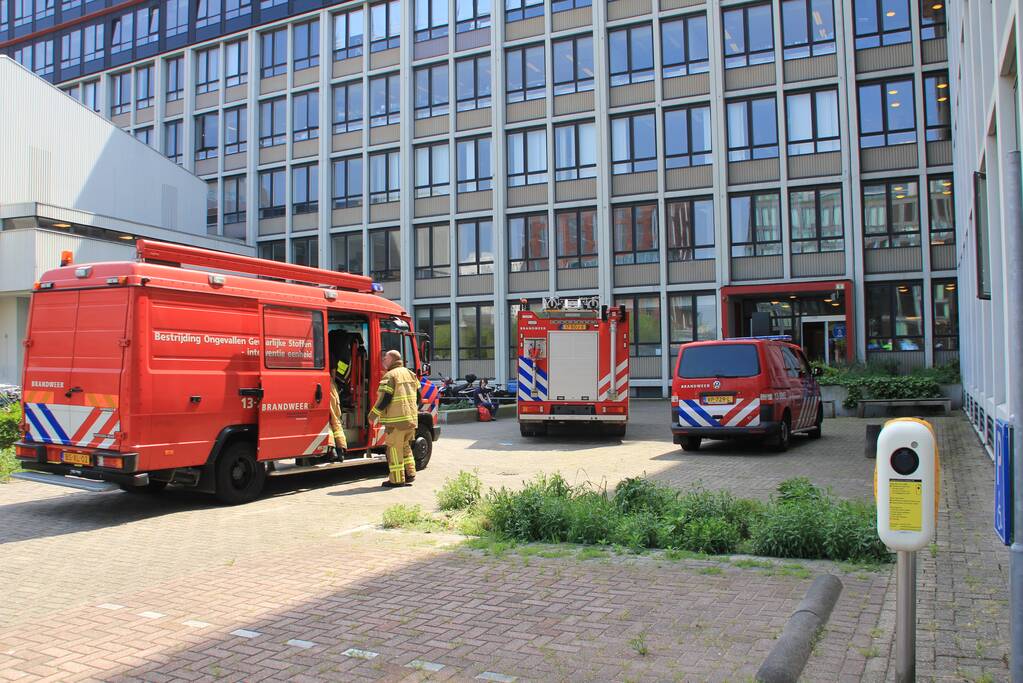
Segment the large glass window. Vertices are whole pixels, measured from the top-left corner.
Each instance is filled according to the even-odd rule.
[[[552,42],[552,55],[554,83],[554,95],[560,95],[594,90],[593,40],[591,35],[585,35]]]
[[[668,295],[669,315],[669,337],[671,358],[676,358],[681,344],[697,341],[713,340],[718,338],[718,331],[716,309],[716,296],[713,292],[686,293]]]
[[[282,168],[259,172],[259,189],[260,219],[266,219],[277,218],[285,215],[286,171]]]
[[[951,132],[949,97],[949,86],[947,73],[942,72],[925,75],[924,81],[926,141],[951,140]]]
[[[112,54],[131,50],[133,45],[134,33],[134,13],[130,12],[115,19],[112,26],[111,37],[111,45],[110,50]]]
[[[920,0],[920,31],[922,40],[939,39],[945,39],[946,32],[945,2],[941,0]]]
[[[417,225],[415,231],[415,244],[416,250],[415,273],[416,279],[428,279],[446,277],[450,277],[450,227],[448,223],[441,223],[429,225]]]
[[[458,112],[490,107],[492,90],[491,83],[491,61],[489,55],[485,55],[458,60],[456,64],[456,95]]]
[[[400,157],[399,150],[394,150],[371,154],[369,158],[370,168],[370,204],[391,202],[400,200]]]
[[[286,262],[286,245],[284,240],[275,240],[273,241],[260,242],[257,246],[258,252],[258,258],[282,262]]]
[[[154,102],[154,79],[153,81],[154,69],[152,64],[138,68],[135,73],[135,106],[137,110],[147,109],[152,107]]]
[[[364,29],[363,10],[357,9],[334,15],[333,19],[334,29],[333,60],[338,61],[361,56],[363,52]]]
[[[778,192],[765,192],[730,196],[731,257],[779,255],[783,253],[781,223],[780,198]]]
[[[361,155],[333,160],[333,208],[337,209],[358,207],[362,206],[363,168]]]
[[[396,71],[395,73],[373,78],[369,80],[370,94],[370,107],[371,127],[375,127],[394,124],[398,124],[400,120],[400,76]]]
[[[447,141],[435,144],[420,146],[414,149],[415,159],[415,195],[418,198],[450,195],[450,166],[449,147]]]
[[[953,192],[953,180],[952,175],[946,176],[932,176],[928,178],[929,198],[930,244],[934,245],[955,244],[955,220]]]
[[[458,315],[459,335],[458,351],[460,360],[494,360],[495,347],[494,326],[494,309],[493,305],[475,304],[460,304],[457,308]]]
[[[865,285],[867,328],[867,351],[915,351],[924,349],[923,312],[922,286],[920,282],[888,282],[886,283],[869,283]]]
[[[639,357],[660,356],[662,352],[661,337],[661,314],[660,297],[656,296],[615,296],[615,304],[624,306],[628,312],[630,332],[630,356]]]
[[[104,32],[104,24],[100,23],[84,27],[83,32],[84,56],[84,61],[87,62],[102,59],[105,53]]]
[[[195,159],[200,160],[218,157],[218,142],[219,120],[218,112],[209,113],[195,116]]]
[[[667,201],[666,208],[667,253],[669,261],[684,261],[710,259],[715,259],[715,240],[713,199],[708,198],[690,198]]]
[[[165,32],[165,36],[169,38],[178,35],[185,34],[188,29],[188,4],[187,0],[167,0],[165,7],[165,15],[166,19]]]
[[[448,0],[415,0],[415,41],[419,42],[448,36]]]
[[[793,254],[838,251],[844,251],[844,240],[842,202],[842,192],[840,187],[822,187],[820,188],[801,188],[789,192],[790,226]]]
[[[712,139],[710,105],[697,105],[683,108],[664,110],[664,130],[665,167],[669,169],[693,166],[708,165],[712,163]]]
[[[415,311],[415,328],[417,333],[428,335],[431,343],[432,359],[438,361],[451,361],[452,348],[451,343],[451,310],[447,304],[435,306],[416,306]]]
[[[348,272],[354,274],[363,274],[363,235],[361,231],[342,233],[331,235],[331,255],[332,268],[337,271]]]
[[[511,103],[544,98],[546,94],[545,63],[544,46],[540,44],[521,48],[509,49],[506,54],[506,102]]]
[[[166,83],[165,94],[167,102],[179,100],[183,97],[184,80],[183,63],[183,57],[169,59],[165,62],[166,76]]]
[[[219,24],[221,19],[221,0],[198,0],[197,4],[196,21],[196,27],[199,28]]]
[[[240,85],[247,83],[248,69],[248,40],[241,40],[225,44],[225,63],[226,86],[229,87]]]
[[[219,90],[220,73],[219,64],[219,47],[214,47],[209,49],[196,52],[196,86],[195,90],[196,94],[212,92]]]
[[[458,268],[459,275],[471,275],[493,273],[494,269],[493,236],[493,224],[491,220],[460,221],[457,226]]]
[[[491,0],[456,0],[456,32],[461,33],[491,27]]]
[[[400,43],[401,23],[401,17],[400,0],[392,0],[370,6],[371,32],[371,53],[398,47]]]
[[[65,34],[61,38],[61,69],[69,69],[77,66],[81,63],[82,55],[81,29],[77,29]],[[0,0],[0,22],[6,22],[5,5],[5,0]]]
[[[213,235],[217,234],[218,214],[218,182],[216,179],[206,180],[207,190],[207,215],[206,222],[209,234]]]
[[[260,101],[260,147],[268,147],[285,144],[286,140],[286,108],[287,104],[285,96],[269,100]]]
[[[834,88],[786,95],[788,155],[800,155],[836,151],[840,149],[838,94]]]
[[[986,300],[991,298],[992,285],[991,278],[991,259],[989,239],[988,210],[988,199],[986,173],[982,171],[974,173],[974,216],[975,250],[977,281],[977,297]]]
[[[769,63],[774,62],[773,25],[773,18],[770,4],[756,4],[723,11],[724,56],[726,69]]]
[[[319,20],[294,25],[292,46],[293,54],[293,67],[295,71],[314,67],[319,65]]]
[[[224,225],[246,223],[246,175],[238,175],[225,177],[223,181],[223,191]],[[239,232],[228,235],[242,239],[244,238],[244,228]]]
[[[491,156],[491,140],[489,136],[475,138],[461,139],[457,142],[457,192],[471,192],[488,190],[492,189],[493,170]]]
[[[293,142],[319,138],[319,116],[318,91],[313,90],[294,94],[292,101],[292,112]]]
[[[913,84],[911,79],[894,80],[861,84],[859,90],[860,146],[864,148],[910,143],[916,142]]]
[[[658,225],[657,203],[615,206],[612,211],[613,225],[614,260],[615,265],[627,265],[659,262]]]
[[[164,153],[167,158],[179,164],[182,164],[182,121],[176,120],[164,124]]]
[[[512,22],[540,16],[544,15],[544,4],[543,0],[505,0],[505,19],[508,23]]]
[[[754,159],[776,158],[779,154],[777,128],[776,102],[774,96],[729,102],[727,106],[728,128],[729,161],[742,161]]]
[[[556,126],[554,130],[555,140],[555,158],[556,166],[555,179],[559,181],[596,177],[597,152],[595,123],[591,121]]]
[[[296,238],[292,240],[292,263],[314,268],[318,267],[318,238],[314,236]]]
[[[610,79],[611,86],[617,86],[652,81],[654,76],[653,53],[653,40],[652,25],[644,24],[609,31],[608,36],[609,45]]]
[[[958,307],[957,282],[954,278],[946,280],[936,280],[932,282],[932,304],[933,348],[935,352],[959,351],[958,336]]]
[[[311,213],[316,213],[318,209],[319,181],[317,164],[311,164],[292,167],[292,211],[295,215]]]
[[[854,0],[855,42],[856,50],[911,42],[909,0]]]
[[[369,248],[370,276],[375,280],[381,282],[395,282],[400,280],[400,230],[396,228],[372,230],[369,233]]]
[[[446,116],[449,112],[449,69],[447,62],[415,69],[415,118],[419,119],[437,116]]]
[[[875,249],[920,246],[920,234],[918,184],[915,179],[898,180],[863,183],[863,208],[864,248]]]
[[[612,170],[614,175],[653,171],[657,170],[656,132],[655,113],[644,113],[612,118],[611,125]]]
[[[149,44],[155,43],[159,40],[160,10],[159,5],[149,7],[145,7],[141,8],[136,11],[136,45],[140,47]]]
[[[597,267],[596,216],[596,209],[585,208],[559,211],[555,214],[556,228],[557,268],[562,269],[587,268]]]
[[[709,72],[709,57],[707,27],[707,19],[705,14],[696,14],[661,22],[662,54],[662,76],[666,78]]]
[[[512,216],[508,218],[509,254],[509,272],[542,271],[547,271],[549,262],[547,213]]]
[[[333,133],[340,133],[363,130],[363,89],[361,81],[354,81],[333,86]]]
[[[268,78],[287,73],[287,29],[280,29],[261,34],[261,77]]]
[[[225,19],[232,19],[252,14],[251,13],[252,7],[252,0],[225,0]]]
[[[131,110],[132,102],[131,103],[132,76],[130,71],[126,71],[112,76],[110,81],[111,87],[111,114],[116,115],[126,113]]]
[[[833,5],[831,0],[782,0],[782,24],[784,59],[797,59],[836,53]]]
[[[525,185],[546,183],[548,178],[547,173],[547,145],[546,130],[542,128],[516,131],[507,135],[507,166],[508,186],[512,187]]]

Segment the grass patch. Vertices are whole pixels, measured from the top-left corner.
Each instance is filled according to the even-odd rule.
[[[472,472],[460,471],[455,478],[446,480],[436,494],[438,506],[441,510],[468,510],[482,498],[482,484],[476,470]]]
[[[649,654],[649,648],[646,642],[645,636],[646,636],[645,632],[641,632],[629,641],[629,644],[635,652],[641,656],[645,656]]]
[[[603,548],[593,547],[583,547],[576,553],[576,558],[580,560],[584,560],[601,559],[607,556]]]
[[[741,568],[750,568],[769,569],[773,570],[775,568],[775,564],[769,561],[746,558],[731,561],[731,565]]]
[[[718,566],[708,566],[700,569],[698,573],[705,575],[719,575],[723,574],[723,569]]]
[[[0,450],[0,483],[4,483],[10,480],[10,475],[21,470],[20,464],[15,457],[13,448],[4,448]]]
[[[437,519],[424,512],[420,505],[395,504],[389,507],[383,512],[382,526],[387,529],[401,528],[427,532],[443,531],[449,529],[444,521]]]

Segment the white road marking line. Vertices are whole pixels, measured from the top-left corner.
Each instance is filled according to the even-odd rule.
[[[112,603],[104,603],[97,606],[98,608],[108,610],[117,610],[124,609],[123,605]]]
[[[340,537],[376,528],[376,525],[372,524],[366,524],[338,532],[332,534],[332,537]]]
[[[405,667],[419,670],[423,670],[431,672],[437,672],[444,668],[443,664],[425,661],[416,659],[405,665]]]
[[[309,641],[298,639],[290,639],[286,644],[291,646],[296,647],[303,649],[309,649],[316,646],[316,643]]]
[[[518,679],[516,677],[488,671],[480,674],[474,678],[477,680],[493,681],[499,683],[512,683]]]
[[[162,613],[151,611],[138,612],[138,616],[148,619],[159,619],[165,617],[166,615]]]
[[[378,656],[379,653],[355,648],[351,648],[343,652],[344,655],[351,657],[366,659],[372,659]]]
[[[211,626],[209,623],[197,620],[186,620],[180,623],[192,628],[196,628],[200,629],[207,628]]]
[[[232,631],[231,635],[249,639],[259,637],[257,636],[263,635],[259,632],[253,631],[245,629],[237,629],[239,630]]]

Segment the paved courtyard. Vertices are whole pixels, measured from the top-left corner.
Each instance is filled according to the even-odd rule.
[[[644,473],[683,487],[696,483],[765,498],[786,478],[803,475],[843,496],[869,498],[872,463],[862,457],[864,420],[827,420],[821,441],[798,440],[787,454],[760,453],[755,447],[712,443],[690,454],[669,443],[666,402],[636,402],[629,437],[622,443],[569,435],[540,440],[521,439],[515,421],[447,426],[431,463],[410,489],[381,490],[382,469],[347,470],[273,480],[265,497],[243,507],[222,508],[205,496],[174,490],[157,497],[77,493],[21,482],[0,486],[0,568],[5,584],[0,606],[0,679],[209,680],[618,680],[749,681],[817,572],[837,571],[846,588],[804,675],[804,681],[888,680],[894,596],[889,572],[869,572],[822,563],[776,563],[773,568],[743,567],[726,561],[672,560],[659,553],[636,556],[558,548],[520,548],[496,554],[466,548],[459,537],[382,531],[375,527],[384,508],[398,501],[433,506],[436,488],[460,469],[477,469],[487,486],[516,486],[537,472],[560,471],[570,482],[607,482]],[[1008,615],[1004,597],[1006,552],[995,544],[989,521],[990,467],[967,423],[956,417],[936,420],[943,444],[945,500],[936,551],[921,557],[921,680],[1004,680]]]

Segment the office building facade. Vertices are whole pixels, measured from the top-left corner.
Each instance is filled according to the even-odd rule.
[[[669,384],[677,346],[687,341],[761,331],[793,335],[815,359],[895,363],[904,368],[951,362],[958,356],[956,245],[944,7],[938,0],[728,2],[713,0],[400,0],[330,4],[306,0],[153,0],[115,4],[106,0],[1,0],[0,48],[207,181],[209,234],[252,243],[263,257],[370,274],[407,307],[434,342],[435,373],[513,378],[515,310],[547,296],[596,296],[632,310],[632,387],[658,396]]]

